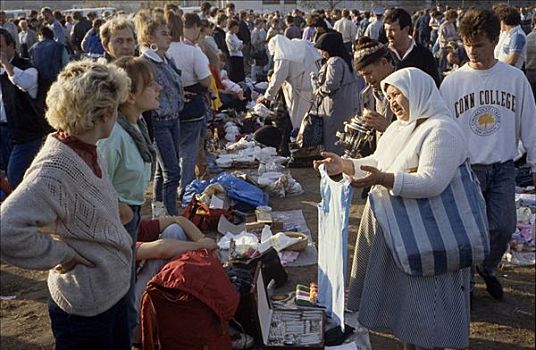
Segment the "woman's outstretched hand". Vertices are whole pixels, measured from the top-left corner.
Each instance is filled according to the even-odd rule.
[[[330,175],[337,175],[343,172],[343,162],[342,158],[338,155],[334,153],[328,152],[321,152],[321,156],[325,158],[321,160],[314,160],[313,165],[314,169],[318,171],[318,169],[321,164],[325,164],[326,172]]]

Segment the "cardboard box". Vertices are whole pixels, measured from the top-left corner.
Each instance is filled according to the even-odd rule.
[[[263,349],[274,350],[307,350],[324,349],[325,315],[323,309],[274,309],[268,295],[260,267],[256,272],[254,291],[254,296],[256,304],[254,308],[257,312],[258,330],[258,339],[260,344]]]

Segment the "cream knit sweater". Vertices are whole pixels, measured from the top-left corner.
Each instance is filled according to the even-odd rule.
[[[72,271],[62,274],[54,270],[49,270],[48,285],[52,299],[67,313],[83,316],[93,316],[108,310],[124,296],[129,288],[132,258],[130,237],[120,222],[117,197],[104,168],[102,178],[96,177],[88,165],[70,148],[50,135],[41,150],[26,173],[23,181],[1,206],[0,257],[2,261],[24,268],[43,270],[50,269],[74,256],[75,251],[95,264],[94,268],[78,264]]]

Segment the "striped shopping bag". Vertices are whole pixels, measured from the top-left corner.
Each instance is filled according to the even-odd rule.
[[[476,176],[472,171],[468,160],[459,167],[451,182],[440,195],[429,198],[415,199],[393,196],[384,188],[376,188],[368,194],[372,210],[379,224],[396,263],[403,272],[412,276],[432,276],[455,271],[480,263],[489,253],[488,227],[485,203]]]

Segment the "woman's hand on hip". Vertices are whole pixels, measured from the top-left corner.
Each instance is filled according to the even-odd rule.
[[[58,273],[63,274],[68,272],[72,270],[79,264],[92,268],[96,266],[94,263],[88,260],[76,252],[75,251],[75,255],[69,260],[56,266],[55,269]]]

